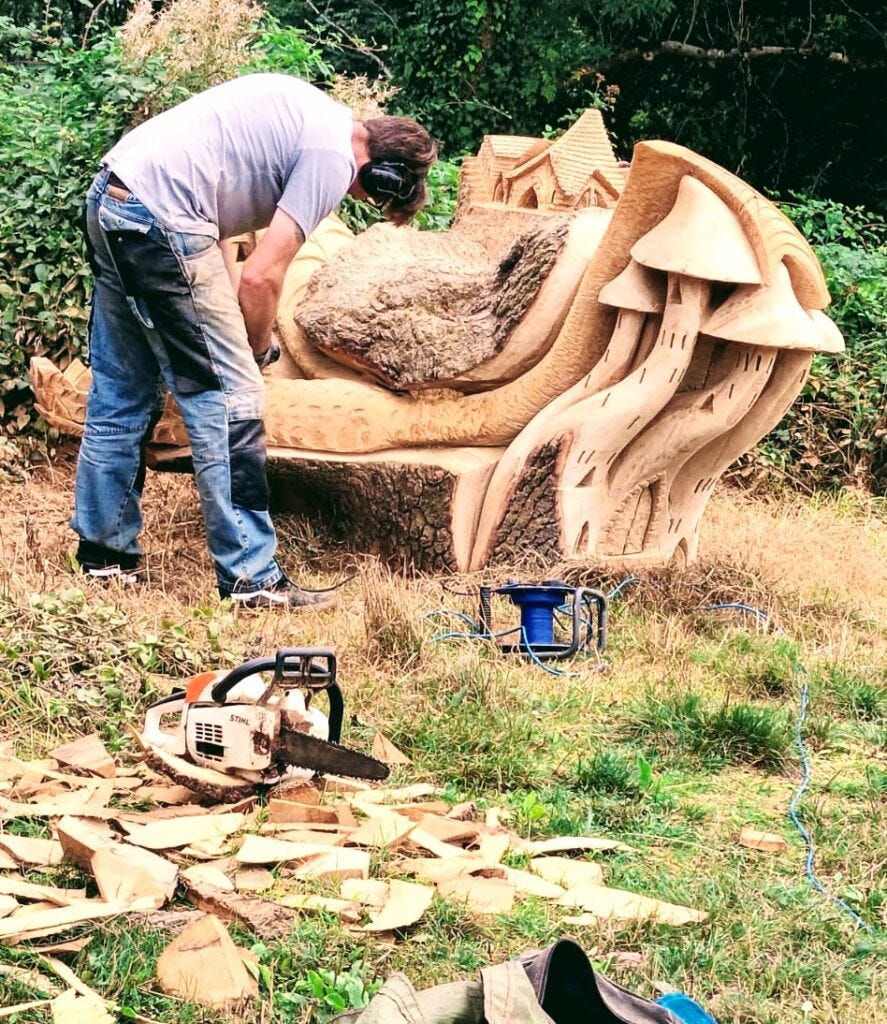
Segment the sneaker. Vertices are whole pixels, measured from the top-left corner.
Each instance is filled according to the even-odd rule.
[[[220,587],[221,598],[230,599],[237,608],[260,609],[320,610],[334,607],[337,603],[335,592],[306,590],[297,586],[284,576],[274,583],[260,590],[244,591],[231,591]]]
[[[113,580],[125,586],[134,585],[145,582],[143,574],[137,570],[125,569],[118,564],[107,565],[80,563],[80,572],[89,578],[106,581]]]
[[[144,576],[139,570],[139,556],[115,551],[97,544],[81,539],[74,557],[80,572],[87,577],[99,580],[115,580],[124,585],[131,585],[144,582]]]

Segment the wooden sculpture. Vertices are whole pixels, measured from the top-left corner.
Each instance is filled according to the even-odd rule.
[[[355,238],[335,217],[325,221],[292,263],[279,309],[278,329],[286,354],[267,381],[269,470],[278,506],[321,517],[355,549],[376,552],[397,564],[426,569],[476,569],[530,552],[543,561],[572,557],[655,564],[696,556],[701,515],[719,475],[779,421],[803,385],[814,352],[842,351],[842,335],[821,311],[830,301],[821,270],[809,246],[773,204],[721,167],[675,144],[639,143],[627,178],[612,154],[599,112],[590,110],[556,142],[489,136],[463,169],[456,221],[445,234],[379,225]],[[32,382],[43,417],[69,433],[82,423],[88,374],[78,364],[61,373],[44,359],[32,363]],[[187,437],[172,406],[155,431],[149,457],[156,469],[188,469]]]

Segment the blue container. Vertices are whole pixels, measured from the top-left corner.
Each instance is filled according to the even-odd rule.
[[[553,586],[545,585],[509,585],[501,588],[499,592],[509,597],[520,610],[521,624],[523,630],[521,646],[532,648],[539,647],[550,647],[554,645],[554,613],[574,590],[562,584]]]

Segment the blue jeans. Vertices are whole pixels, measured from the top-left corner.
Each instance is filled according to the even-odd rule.
[[[133,567],[141,554],[138,540],[142,525],[140,502],[145,473],[145,448],[162,409],[165,388],[175,397],[187,430],[209,546],[221,591],[257,590],[277,582],[283,575],[275,559],[276,537],[268,510],[269,494],[265,470],[264,383],[249,346],[244,321],[220,251],[214,237],[166,231],[134,195],[122,202],[107,194],[109,171],[101,170],[94,180],[86,199],[86,223],[90,261],[95,278],[89,332],[92,378],[84,433],[77,468],[72,528],[81,536],[81,550],[101,553],[103,561]]]

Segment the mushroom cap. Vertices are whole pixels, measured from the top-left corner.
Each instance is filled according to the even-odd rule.
[[[654,227],[637,241],[630,250],[633,258],[648,267],[707,280],[735,283],[760,283],[762,277],[754,252],[737,215],[710,189],[692,176],[686,175],[680,181],[677,197],[671,211]]]
[[[666,281],[662,275],[644,266],[632,259],[621,273],[603,286],[598,297],[599,302],[606,305],[648,313],[657,313],[663,311],[665,303]]]
[[[810,312],[814,322],[820,327],[822,344],[819,351],[834,353],[845,351],[844,338],[840,330],[831,318],[823,310],[815,309]]]
[[[781,262],[775,269],[771,283],[764,285],[740,285],[722,305],[712,312],[701,328],[704,333],[718,338],[760,346],[802,350],[835,352],[843,350],[843,340],[837,328],[828,317],[818,311],[807,311],[798,303],[786,265]]]

